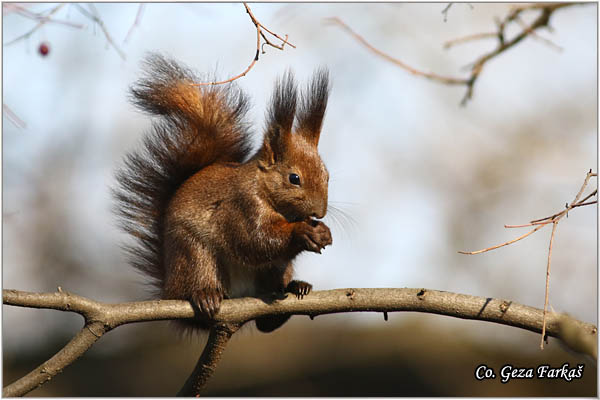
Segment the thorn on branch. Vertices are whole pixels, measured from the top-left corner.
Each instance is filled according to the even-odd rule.
[[[387,322],[388,320],[388,313],[385,311],[383,312],[384,320],[385,321]]]
[[[503,314],[507,312],[509,308],[512,303],[512,301],[504,301],[499,305],[500,310]]]
[[[350,289],[346,292],[346,296],[350,298],[352,301],[354,298],[355,293],[354,289]]]

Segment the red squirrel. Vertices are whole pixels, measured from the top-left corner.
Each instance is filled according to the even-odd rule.
[[[210,327],[223,299],[289,292],[301,298],[310,292],[313,285],[293,278],[293,259],[304,250],[317,253],[332,242],[330,229],[321,221],[327,211],[329,174],[317,150],[329,92],[328,72],[322,68],[316,72],[306,89],[299,95],[293,75],[289,72],[277,81],[268,109],[263,144],[251,155],[251,132],[245,118],[248,107],[247,97],[234,85],[197,86],[199,80],[188,68],[155,53],[145,60],[145,75],[131,89],[132,102],[142,111],[158,117],[140,149],[127,155],[123,166],[117,174],[118,187],[115,191],[121,226],[136,239],[135,244],[127,248],[133,266],[151,278],[161,298],[189,300],[198,316],[185,324],[202,330]],[[262,332],[270,332],[286,322],[289,315],[259,318],[255,324]]]

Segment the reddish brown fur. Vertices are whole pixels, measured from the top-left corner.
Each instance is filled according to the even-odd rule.
[[[190,84],[197,80],[189,71],[159,56],[151,56],[147,76],[132,89],[135,104],[146,111],[162,117],[146,140],[144,149],[128,156],[125,167],[118,175],[120,187],[116,194],[124,228],[138,239],[138,245],[129,249],[135,266],[153,278],[162,298],[190,300],[197,310],[200,319],[194,322],[195,327],[207,327],[224,297],[254,296],[289,289],[300,296],[309,292],[310,285],[300,281],[292,281],[293,269],[292,260],[303,250],[318,252],[332,241],[327,225],[312,218],[323,218],[327,210],[328,173],[318,153],[317,147],[328,93],[327,72],[319,71],[303,96],[299,112],[296,116],[296,87],[290,73],[277,83],[269,112],[264,142],[256,154],[247,160],[250,136],[243,119],[246,103],[243,95],[231,87],[199,88]],[[288,317],[257,320],[258,329],[269,331],[281,325]],[[295,120],[297,131],[292,133]]]

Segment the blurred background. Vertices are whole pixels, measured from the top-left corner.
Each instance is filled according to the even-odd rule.
[[[333,87],[319,147],[331,174],[330,202],[345,214],[327,217],[335,242],[320,255],[306,254],[297,259],[297,277],[313,283],[315,290],[351,287],[421,287],[503,299],[543,308],[549,227],[520,242],[476,257],[458,254],[458,250],[477,250],[515,238],[526,231],[502,228],[554,214],[575,198],[588,170],[597,167],[597,4],[574,6],[556,11],[551,20],[552,31],[537,32],[561,48],[530,37],[486,65],[476,84],[472,101],[460,107],[465,87],[443,85],[412,75],[370,53],[343,30],[324,19],[337,16],[377,48],[422,71],[467,78],[464,67],[497,45],[494,39],[474,41],[444,51],[444,41],[496,29],[495,18],[505,18],[512,4],[454,4],[443,14],[447,4],[250,4],[257,20],[298,47],[280,51],[268,46],[253,69],[236,83],[252,97],[256,139],[260,140],[265,109],[275,78],[290,67],[303,83],[319,65],[329,67]],[[242,4],[92,4],[21,4],[22,12],[3,4],[3,49],[2,276],[4,288],[48,292],[61,288],[97,300],[116,303],[148,298],[143,278],[130,268],[120,247],[128,238],[116,227],[110,191],[124,155],[137,147],[152,121],[127,102],[128,88],[140,75],[140,63],[148,51],[165,53],[200,72],[216,73],[223,80],[243,71],[255,55],[256,32]],[[266,336],[247,326],[232,339],[205,394],[217,396],[269,395],[286,396],[384,395],[401,396],[597,396],[596,363],[566,350],[553,338],[542,352],[539,335],[509,327],[424,314],[393,313],[385,323],[381,314],[352,313],[315,318],[295,317],[278,331]],[[173,396],[183,384],[201,351],[205,338],[180,338],[167,323],[155,322],[121,327],[107,335],[71,367],[29,396]],[[575,209],[558,225],[552,257],[550,301],[551,309],[597,325],[597,206]],[[82,318],[75,314],[2,306],[3,386],[11,383],[53,355],[81,328]],[[561,380],[475,381],[474,368],[484,363],[498,371],[505,364],[531,368],[544,364],[560,367],[585,363],[583,379],[568,383]],[[53,20],[26,36],[40,22],[26,13],[48,14],[53,9]],[[527,24],[537,17],[537,11],[521,15]],[[517,24],[508,30],[510,37],[522,28]],[[586,193],[598,186],[595,178]]]

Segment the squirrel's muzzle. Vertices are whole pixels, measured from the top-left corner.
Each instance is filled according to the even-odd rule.
[[[321,219],[325,216],[327,211],[327,207],[326,202],[323,207],[318,212],[314,212],[311,216],[317,219]]]

